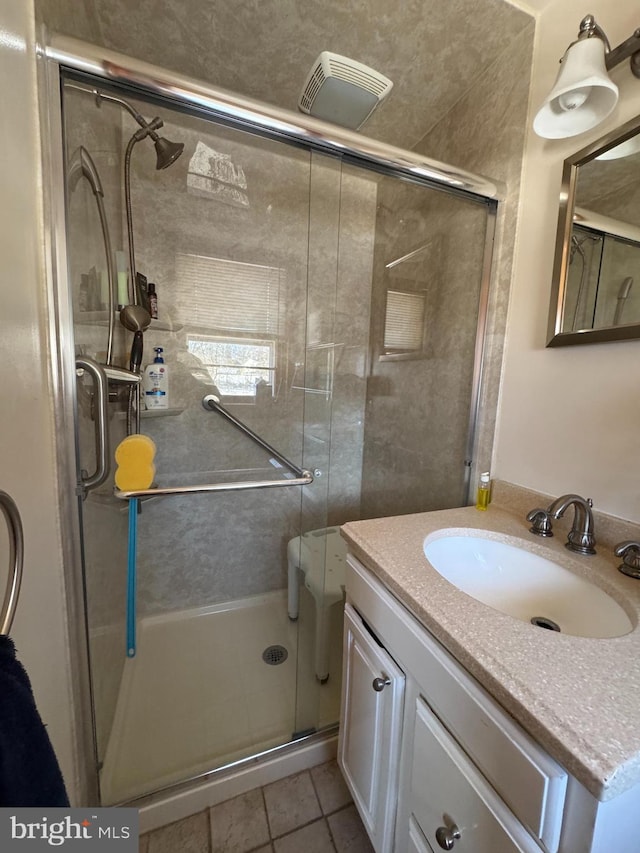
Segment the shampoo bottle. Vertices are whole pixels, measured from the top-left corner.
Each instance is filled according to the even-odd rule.
[[[169,405],[169,375],[168,368],[163,359],[163,348],[157,346],[154,350],[156,354],[154,361],[145,368],[143,378],[143,397],[146,410],[168,409]]]
[[[148,286],[149,312],[152,319],[158,319],[158,301],[155,283],[149,281]]]
[[[481,473],[477,492],[476,509],[483,511],[487,509],[491,499],[491,489],[490,472]]]

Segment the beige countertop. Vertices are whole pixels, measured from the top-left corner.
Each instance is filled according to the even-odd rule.
[[[588,557],[572,554],[564,546],[565,537],[559,534],[548,540],[531,535],[525,517],[491,505],[485,513],[471,507],[347,523],[341,530],[352,551],[514,718],[561,764],[599,800],[609,800],[640,783],[640,582],[621,575],[610,547],[599,546],[597,555]],[[477,529],[519,538],[525,548],[555,560],[600,586],[623,607],[635,627],[628,635],[608,639],[583,638],[545,630],[496,611],[458,590],[431,567],[422,552],[426,535],[448,528],[463,529],[472,534]]]

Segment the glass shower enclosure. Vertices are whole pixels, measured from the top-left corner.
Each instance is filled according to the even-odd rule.
[[[74,415],[79,481],[107,462],[102,482],[82,492],[79,507],[96,752],[102,804],[124,803],[318,733],[333,731],[339,715],[345,551],[338,527],[349,520],[461,506],[468,502],[495,203],[475,193],[445,191],[431,182],[301,144],[292,144],[171,99],[69,70],[62,77],[68,276],[58,289],[74,317],[69,344],[78,360]],[[125,305],[145,299],[145,281],[155,283],[158,311],[143,334],[143,368],[161,347],[169,375],[168,406],[140,411],[140,430],[156,443],[154,494],[137,495],[136,655],[126,655],[127,577],[130,564],[128,499],[114,487],[114,450],[126,434],[133,381],[128,374],[133,335],[120,321]],[[128,145],[139,126],[121,100],[148,122],[158,115],[168,138],[185,146],[172,166],[158,171],[151,138],[140,139],[130,157],[130,219],[140,288],[134,292],[129,260],[127,200],[123,180]],[[105,448],[99,443],[100,399],[88,364],[106,365]],[[307,485],[282,485],[296,476],[281,459],[310,476]],[[92,165],[80,177],[72,171],[84,151]],[[101,181],[82,180],[93,169]]]

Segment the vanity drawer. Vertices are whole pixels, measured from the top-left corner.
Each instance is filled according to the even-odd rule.
[[[417,700],[414,739],[414,756],[411,785],[411,806],[412,818],[416,822],[434,851],[443,846],[437,835],[455,827],[460,835],[449,838],[458,853],[540,853],[540,847],[495,792],[423,701]]]
[[[568,776],[565,770],[552,759],[527,734],[475,681],[454,662],[447,660],[441,649],[432,649],[431,673],[428,690],[420,691],[433,712],[512,811],[534,836],[540,839],[549,853],[556,853],[559,844]],[[435,664],[442,657],[440,668]]]
[[[426,704],[522,824],[552,853],[558,850],[568,775],[501,707],[432,636],[353,556],[348,556],[347,593],[367,621],[374,626],[405,671],[411,673]]]

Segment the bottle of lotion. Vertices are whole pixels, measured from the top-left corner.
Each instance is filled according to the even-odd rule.
[[[163,347],[156,347],[154,350],[156,354],[154,361],[145,368],[143,378],[143,397],[146,410],[168,409],[169,405],[169,371],[168,367],[165,363],[162,355],[163,351]]]

